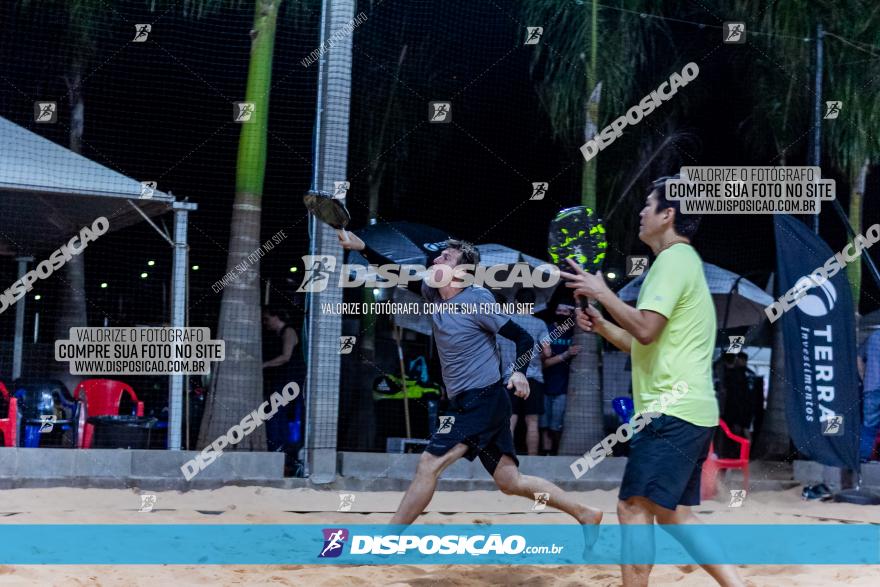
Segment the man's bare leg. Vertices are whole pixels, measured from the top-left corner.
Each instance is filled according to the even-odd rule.
[[[634,497],[618,501],[617,511],[622,533],[621,555],[624,561],[629,560],[638,553],[647,553],[653,562],[654,548],[653,534],[642,529],[635,531],[629,530],[624,526],[631,525],[639,525],[646,528],[654,523],[654,514],[652,510],[652,502],[640,497]],[[654,564],[621,564],[623,587],[647,587],[649,575]]]
[[[603,515],[601,511],[582,504],[574,500],[563,490],[549,481],[538,477],[521,474],[513,460],[508,455],[503,455],[496,468],[493,477],[500,490],[505,494],[522,496],[533,500],[536,493],[546,493],[550,495],[547,504],[572,516],[582,524],[600,524]]]
[[[421,455],[415,475],[396,512],[392,519],[391,524],[400,525],[408,525],[414,522],[425,509],[432,499],[436,486],[438,478],[447,467],[463,456],[467,451],[467,446],[463,444],[457,444],[444,455],[439,457],[426,452]]]
[[[549,429],[546,428],[541,430],[542,441],[542,445],[541,450],[549,455],[552,451],[553,445]]]
[[[510,418],[510,426],[511,434],[513,435],[515,434],[515,430],[518,422],[518,415],[516,414],[512,414]]]
[[[717,557],[712,555],[719,553],[717,545],[694,539],[694,536],[686,532],[676,532],[675,525],[702,524],[689,506],[679,506],[674,510],[669,510],[653,504],[655,507],[656,523],[663,525],[665,530],[678,540],[696,560],[706,560]],[[701,564],[702,568],[708,572],[719,584],[725,587],[741,587],[745,585],[734,564]]]
[[[538,415],[525,415],[526,431],[526,443],[528,455],[537,455],[538,453],[539,436],[538,421]]]

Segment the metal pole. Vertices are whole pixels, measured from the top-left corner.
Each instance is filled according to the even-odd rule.
[[[193,203],[181,202],[175,202],[172,206],[174,214],[174,232],[172,268],[172,282],[171,327],[182,328],[187,326],[187,319],[188,245],[187,241],[188,221],[188,213],[198,207]],[[183,406],[184,373],[169,375],[169,412],[167,445],[169,450],[181,450]]]
[[[21,377],[22,367],[25,310],[26,294],[16,303],[16,312],[14,338],[13,365],[12,370],[12,379],[15,380]],[[17,257],[18,265],[18,279],[21,280],[27,272],[28,263],[33,261],[34,257]]]
[[[306,473],[313,483],[330,483],[337,478],[337,435],[340,371],[339,338],[342,332],[341,315],[320,315],[321,303],[342,302],[342,290],[329,285],[325,291],[307,293],[307,349],[305,459]],[[312,190],[332,193],[335,181],[346,180],[352,57],[352,37],[348,35],[341,38],[326,51],[319,61],[317,86],[318,93],[313,152]],[[322,48],[327,46],[329,37],[350,22],[354,16],[354,0],[323,0],[320,39]],[[310,255],[331,255],[342,260],[342,252],[335,230],[311,217],[310,222]],[[338,267],[327,278],[338,279]]]
[[[812,130],[811,153],[810,159],[811,165],[821,167],[821,139],[822,111],[823,73],[824,68],[823,49],[823,44],[824,32],[821,23],[817,25],[816,34],[816,55],[814,89],[813,127]],[[812,216],[812,226],[814,233],[818,234],[819,230],[819,213]]]

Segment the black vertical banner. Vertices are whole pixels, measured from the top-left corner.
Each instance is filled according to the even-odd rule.
[[[783,296],[797,286],[812,285],[796,303],[778,304],[774,304],[774,314],[782,324],[785,345],[786,415],[790,434],[798,450],[803,456],[826,465],[859,470],[858,440],[861,423],[861,413],[856,364],[856,346],[852,297],[843,265],[847,260],[831,251],[827,244],[800,221],[789,215],[776,215],[774,220],[777,258],[777,296]],[[832,276],[818,285],[805,279],[819,270],[819,277]]]

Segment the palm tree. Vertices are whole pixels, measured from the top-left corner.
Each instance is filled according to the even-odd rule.
[[[635,20],[628,12],[605,10],[599,18],[598,3],[592,1],[589,8],[572,3],[562,4],[553,0],[527,0],[521,7],[522,21],[529,26],[543,26],[544,32],[532,58],[532,75],[538,85],[539,98],[550,119],[554,137],[580,158],[579,147],[601,129],[600,120],[606,123],[626,110],[621,105],[635,103],[648,90],[640,81],[651,77],[637,75],[650,62],[655,69],[674,62],[676,53],[665,47],[658,51],[657,34],[668,32],[663,21],[656,19]],[[603,398],[600,377],[600,359],[601,341],[598,336],[576,330],[572,341],[583,349],[572,361],[564,426],[568,433],[562,436],[559,451],[564,454],[583,454],[604,436]],[[599,202],[597,163],[595,158],[584,163],[581,185],[581,203],[598,211],[601,218],[617,203],[611,197]],[[612,185],[630,178],[622,167],[602,175]],[[644,173],[660,152],[643,152],[649,164],[636,166]],[[604,54],[614,55],[614,59],[598,63],[598,52],[600,45]],[[636,176],[617,201],[621,202],[640,176]],[[659,148],[654,135],[639,138]],[[615,106],[599,112],[602,103]],[[610,249],[627,250],[614,245],[619,243],[609,243]],[[639,10],[649,13],[650,9],[640,3]]]
[[[235,192],[227,260],[227,272],[242,264],[247,268],[223,290],[217,336],[226,343],[226,360],[217,364],[211,392],[208,396],[198,442],[199,446],[205,446],[221,435],[262,402],[262,378],[259,262],[247,263],[246,258],[260,247],[261,207],[267,153],[268,113],[274,45],[278,13],[283,0],[256,0],[254,8],[254,22],[251,32],[251,48],[244,102],[253,104],[249,122],[242,123],[238,151]],[[242,450],[266,450],[265,434],[251,434],[235,448]]]
[[[254,106],[249,121],[241,124],[236,167],[236,181],[227,260],[227,272],[240,265],[246,269],[223,290],[217,336],[226,342],[226,360],[217,364],[212,380],[199,435],[198,446],[205,446],[221,435],[262,402],[262,364],[260,300],[260,262],[245,262],[248,256],[259,248],[261,241],[261,206],[267,154],[268,114],[275,38],[279,13],[284,0],[254,0],[254,23],[250,31],[251,45],[244,101]],[[163,13],[168,10],[180,10],[183,17],[197,19],[215,12],[225,6],[235,9],[242,8],[241,0],[189,0],[181,5],[177,0],[165,0],[157,4],[157,0],[146,0],[152,11]],[[316,0],[291,3],[285,16],[292,21],[297,21],[316,8]],[[241,450],[266,450],[265,434],[251,434],[233,448]]]
[[[825,64],[823,100],[840,100],[844,107],[838,119],[822,120],[823,150],[829,163],[823,166],[825,176],[832,167],[840,171],[849,179],[849,221],[856,233],[861,233],[862,200],[871,159],[876,157],[880,147],[876,134],[870,130],[880,126],[880,110],[873,94],[865,89],[880,73],[877,59],[865,59],[865,53],[873,54],[861,45],[876,43],[880,35],[880,13],[876,5],[855,0],[840,2],[823,1],[819,2],[792,2],[760,7],[748,2],[738,2],[738,7],[746,16],[750,10],[756,14],[744,17],[759,29],[773,31],[777,36],[767,43],[760,36],[753,40],[769,58],[754,62],[755,72],[747,77],[758,82],[753,84],[755,108],[762,120],[745,121],[754,130],[746,136],[757,147],[759,131],[770,128],[777,157],[783,166],[788,159],[788,150],[799,147],[812,123],[810,119],[814,99],[811,78],[815,47],[815,32],[819,23],[829,31],[824,42]],[[764,429],[755,450],[758,456],[776,456],[789,454],[789,442],[784,416],[784,369],[781,334],[777,328],[774,336],[773,375]],[[861,289],[861,263],[846,266],[857,318]],[[839,37],[834,31],[845,31],[848,38]]]
[[[66,86],[70,117],[68,137],[68,146],[71,151],[81,155],[83,136],[85,129],[85,94],[83,86],[83,74],[94,61],[96,54],[95,37],[106,22],[109,11],[108,3],[101,0],[21,0],[20,6],[33,17],[41,19],[48,15],[64,14],[65,18],[64,33],[60,36],[63,40],[58,47],[60,58],[57,62],[63,69],[62,77]],[[84,255],[72,256],[64,266],[64,278],[67,289],[61,300],[61,310],[55,325],[55,339],[68,339],[70,328],[87,326],[87,316]],[[73,389],[83,377],[71,375],[63,363],[51,362],[52,377],[63,381],[68,388]],[[66,228],[72,236],[80,227],[71,225]]]

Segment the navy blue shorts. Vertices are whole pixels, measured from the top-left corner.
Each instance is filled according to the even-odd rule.
[[[433,435],[425,451],[436,456],[443,456],[456,445],[462,443],[468,446],[468,452],[463,456],[472,462],[477,456],[491,476],[494,472],[502,455],[509,455],[516,465],[519,465],[510,428],[511,406],[506,390],[500,380],[496,383],[484,388],[468,390],[461,392],[450,399],[449,409],[440,419],[440,425]]]
[[[630,451],[618,499],[623,500],[636,496],[643,497],[667,509],[674,510],[678,505],[691,506],[700,505],[700,483],[703,463],[706,459],[715,428],[698,426],[673,416],[664,414],[654,419],[635,435],[630,442]]]

